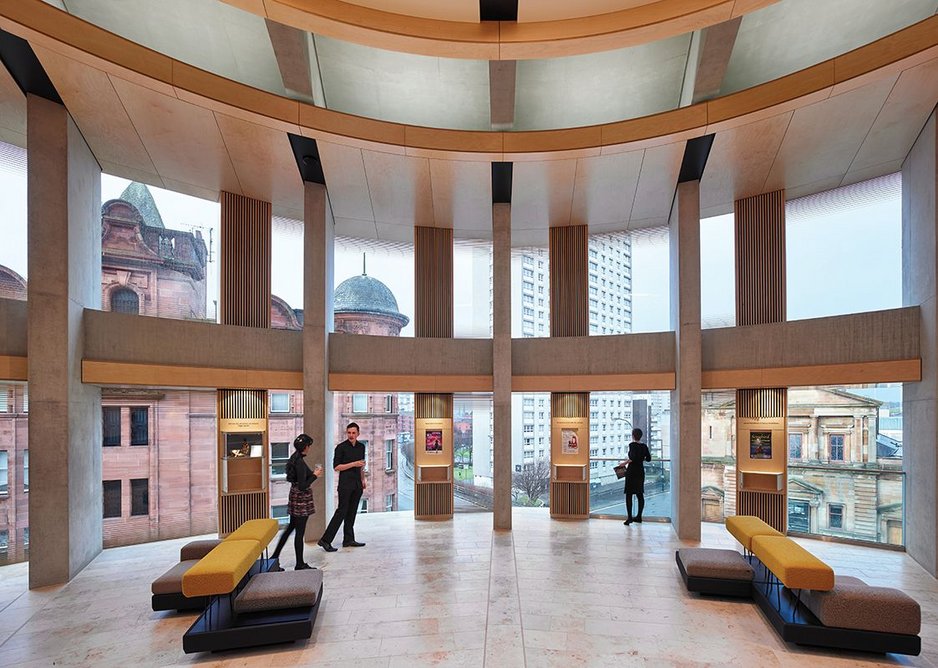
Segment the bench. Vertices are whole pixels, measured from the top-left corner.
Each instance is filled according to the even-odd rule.
[[[186,653],[224,650],[293,641],[310,637],[318,611],[322,590],[322,573],[317,570],[286,572],[274,572],[276,560],[259,558],[279,528],[276,520],[252,520],[243,524],[182,575],[183,595],[190,597],[209,597],[209,604],[183,636],[183,648]]]
[[[709,595],[733,596],[751,598],[752,592],[753,568],[739,552],[733,550],[698,548],[683,548],[675,552],[675,559],[688,591]]]
[[[183,546],[180,551],[180,561],[157,578],[151,585],[151,607],[155,611],[175,610],[179,611],[204,609],[209,601],[208,597],[201,596],[192,598],[185,597],[182,592],[182,576],[203,557],[215,547],[222,542],[219,538],[192,541]]]
[[[869,587],[855,578],[837,577],[829,566],[801,546],[757,518],[749,516],[727,518],[727,528],[753,556],[756,576],[752,584],[753,596],[765,615],[784,641],[799,644],[839,649],[917,655],[921,652],[920,626],[921,612],[917,603],[901,591],[889,588]]]
[[[278,521],[271,519],[255,519],[246,522],[224,539],[204,539],[187,543],[180,551],[180,561],[165,572],[151,584],[152,601],[151,606],[154,611],[171,610],[183,611],[204,609],[208,604],[210,596],[229,592],[213,590],[210,586],[204,589],[191,589],[184,591],[183,582],[192,568],[217,547],[225,542],[247,540],[256,542],[256,555],[253,559],[258,559],[276,535],[279,528]],[[189,578],[191,583],[194,577],[205,578],[204,572],[196,570],[196,575]],[[277,566],[268,564],[264,570]]]

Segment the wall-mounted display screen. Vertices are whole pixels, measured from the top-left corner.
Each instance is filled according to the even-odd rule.
[[[771,431],[750,431],[750,459],[772,459],[772,435]]]
[[[442,453],[443,449],[443,430],[426,430],[425,443],[426,452],[431,453]]]
[[[562,454],[578,454],[579,450],[578,430],[574,428],[565,428],[561,430]]]

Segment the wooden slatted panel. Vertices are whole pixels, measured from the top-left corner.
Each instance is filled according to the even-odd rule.
[[[421,483],[416,485],[415,517],[419,519],[448,519],[452,517],[454,504],[453,487],[453,482],[442,482],[438,483]]]
[[[219,407],[218,412],[219,419],[263,419],[267,417],[266,406],[267,392],[263,390],[219,389],[218,394]]]
[[[778,322],[784,322],[786,317],[785,252],[785,203],[784,190],[780,190],[735,201],[736,321],[738,326]]]
[[[553,227],[549,229],[550,319],[550,328],[551,336],[589,336],[588,309],[588,228],[584,224],[575,226]]]
[[[588,484],[577,482],[552,481],[550,487],[550,513],[552,517],[574,519],[589,518],[589,488]]]
[[[272,216],[271,203],[223,191],[221,195],[221,217],[220,316],[223,324],[268,328],[271,323],[271,226]]]
[[[416,337],[451,338],[453,334],[453,231],[449,229],[417,226],[414,230],[415,246],[415,311],[414,324]]]
[[[551,418],[568,418],[589,417],[589,393],[551,393]]]
[[[453,418],[453,413],[454,400],[452,394],[439,394],[415,393],[415,419],[426,418]]]
[[[780,532],[785,533],[787,521],[786,510],[786,494],[762,491],[751,491],[747,490],[737,492],[737,515],[752,515],[758,517]]]
[[[249,520],[267,518],[269,517],[267,494],[263,491],[255,491],[223,495],[220,499],[219,526],[219,533],[223,538],[235,530],[243,523]]]
[[[787,388],[760,388],[756,389],[740,389],[736,391],[737,418],[784,418],[787,414]]]

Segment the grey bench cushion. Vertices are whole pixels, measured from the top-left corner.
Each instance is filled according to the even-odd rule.
[[[921,609],[917,602],[902,591],[892,588],[869,586],[856,578],[840,576],[835,579],[835,587],[829,591],[802,591],[802,601],[818,618],[825,626],[910,635],[917,635],[921,629]]]
[[[173,594],[182,592],[182,579],[184,574],[193,566],[198,562],[198,558],[179,562],[164,573],[151,583],[151,591],[153,595],[164,594]]]
[[[180,561],[197,560],[205,556],[215,547],[223,541],[220,539],[207,539],[192,541],[183,546],[180,551]]]
[[[733,550],[700,548],[685,548],[679,550],[679,557],[688,576],[708,578],[752,581],[754,573],[752,567],[741,554]]]
[[[235,612],[240,613],[311,606],[315,605],[322,583],[322,571],[317,569],[309,570],[260,573],[251,577],[244,589],[237,597],[234,604]]]

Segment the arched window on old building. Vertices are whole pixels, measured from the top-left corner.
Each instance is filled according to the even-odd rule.
[[[139,297],[131,288],[120,288],[111,293],[111,310],[115,312],[139,314]]]

